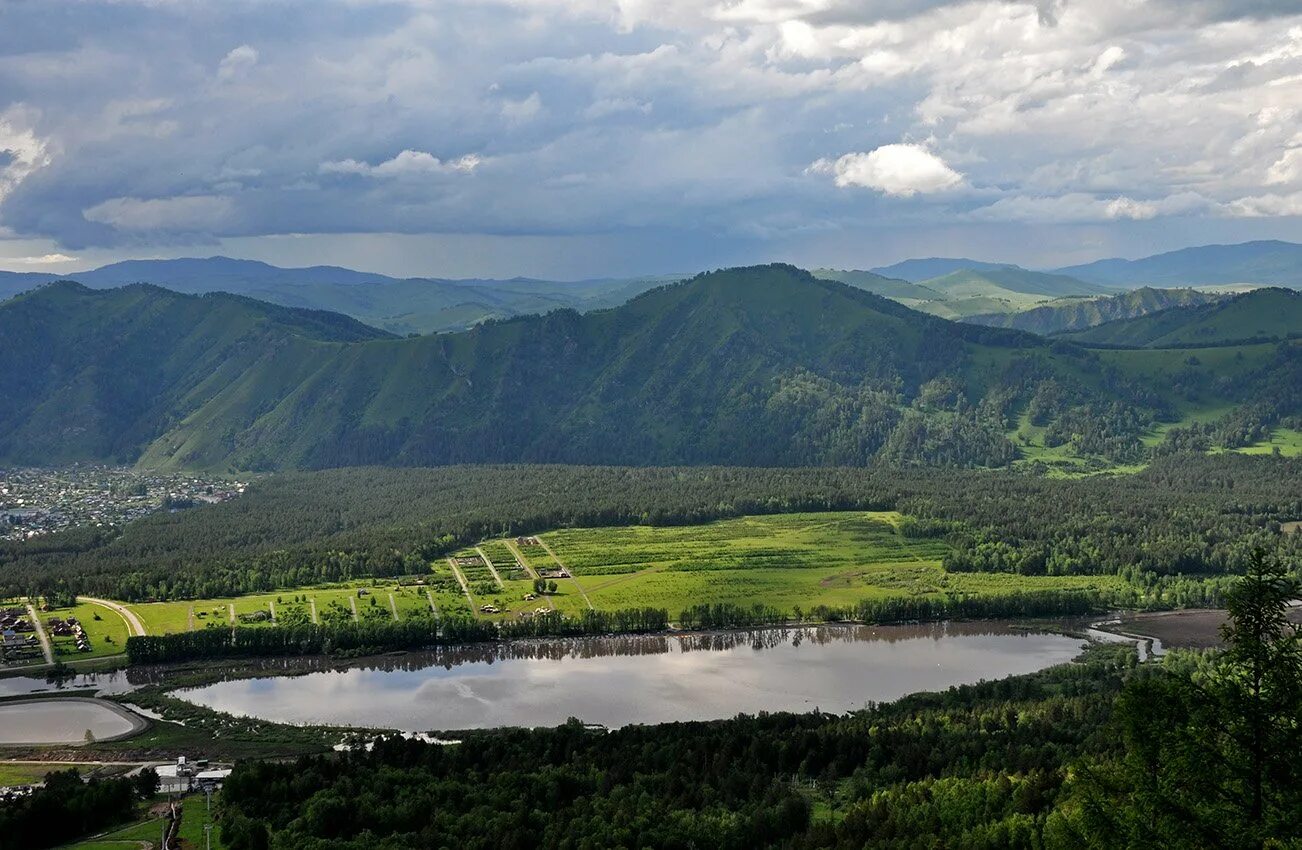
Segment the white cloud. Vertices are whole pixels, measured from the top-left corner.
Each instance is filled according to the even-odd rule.
[[[259,57],[257,50],[245,43],[229,51],[219,64],[218,71],[218,78],[223,81],[228,81],[237,79],[245,74],[258,63]]]
[[[1265,194],[1237,199],[1226,206],[1225,213],[1233,217],[1252,218],[1302,216],[1302,192],[1290,194]]]
[[[534,120],[541,112],[543,107],[541,96],[535,91],[525,98],[518,100],[506,99],[500,107],[500,115],[510,123],[518,124]]]
[[[1284,152],[1282,156],[1269,167],[1267,174],[1266,184],[1270,185],[1289,184],[1302,181],[1302,147],[1294,147]]]
[[[51,157],[46,141],[38,137],[30,127],[22,127],[23,117],[18,109],[0,113],[0,204],[32,173],[50,163]]]
[[[962,184],[963,176],[922,145],[898,143],[885,145],[866,153],[849,153],[833,161],[819,159],[808,168],[815,173],[825,173],[833,175],[836,186],[843,188],[856,186],[870,188],[892,196],[910,197],[916,194],[929,194],[954,188]]]
[[[1125,196],[1103,197],[1085,193],[1070,193],[1059,196],[1034,196],[1014,195],[1003,198],[971,212],[968,217],[974,220],[1037,223],[1076,223],[1142,221],[1165,215],[1176,215],[1211,211],[1215,206],[1205,198],[1195,193],[1183,193],[1156,200],[1139,200]]]
[[[78,261],[78,257],[72,256],[62,253],[53,253],[37,256],[30,256],[8,257],[4,258],[4,262],[26,265],[47,265],[71,263]]]
[[[87,221],[108,225],[122,231],[173,233],[213,232],[229,224],[234,217],[235,207],[233,200],[225,196],[202,195],[144,199],[132,197],[113,198],[83,210],[83,215]]]
[[[483,159],[475,154],[468,154],[447,162],[426,152],[407,149],[392,158],[375,165],[353,159],[324,162],[319,167],[320,173],[353,174],[365,176],[396,178],[406,176],[441,174],[471,173],[482,164]]]

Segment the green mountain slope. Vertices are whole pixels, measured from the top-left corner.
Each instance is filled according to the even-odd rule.
[[[1036,272],[1012,266],[990,269],[964,269],[922,282],[924,286],[942,292],[950,299],[981,297],[1005,297],[1009,293],[1021,296],[1034,296],[1040,299],[1061,297],[1105,294],[1107,290],[1102,287],[1064,275]]]
[[[568,282],[518,278],[509,280],[410,278],[404,279],[332,266],[283,268],[256,261],[220,257],[125,261],[70,275],[76,281],[96,290],[146,282],[190,295],[224,291],[284,306],[335,311],[396,334],[425,333],[468,328],[484,320],[568,308],[586,310],[615,306],[654,286],[678,280],[681,276],[646,277],[623,279],[610,278]],[[55,279],[53,275],[0,272],[0,300]]]
[[[1263,288],[1224,300],[1197,306],[1177,307],[1137,318],[1110,322],[1087,330],[1060,335],[1066,339],[1091,344],[1118,345],[1155,348],[1204,344],[1218,344],[1257,339],[1281,339],[1302,334],[1302,293],[1287,289]]]
[[[1013,328],[1043,335],[1089,328],[1111,321],[1134,318],[1178,306],[1193,306],[1215,302],[1223,296],[1186,289],[1161,290],[1146,287],[1118,295],[1090,298],[1061,299],[1019,312],[980,314],[965,317],[963,321],[995,327]]]
[[[1267,240],[1230,245],[1212,245],[1192,247],[1135,260],[1111,259],[1060,269],[1059,273],[1114,287],[1129,287],[1143,285],[1168,286],[1250,283],[1266,286],[1302,287],[1302,244]]]
[[[943,294],[936,290],[903,280],[886,277],[869,271],[857,270],[840,270],[827,268],[813,269],[812,274],[818,279],[836,281],[895,300],[904,301],[927,301],[944,298]]]
[[[958,324],[926,316],[876,295],[783,265],[720,271],[649,291],[621,307],[582,314],[572,310],[486,323],[466,332],[397,339],[343,317],[282,308],[230,295],[186,296],[143,285],[101,292],[61,283],[0,305],[1,374],[13,376],[0,418],[0,459],[28,464],[81,459],[139,460],[144,466],[243,469],[524,461],[630,464],[827,465],[872,462],[1001,465],[1018,453],[1006,436],[1024,417],[1081,453],[1123,459],[1134,454],[1146,429],[1173,409],[1166,375],[1134,381],[1095,354],[1014,331]],[[1227,361],[1219,387],[1249,388],[1246,372],[1263,361]]]
[[[210,400],[212,393],[262,362],[270,375],[279,373],[283,384],[292,380],[291,362],[311,363],[335,346],[389,336],[340,314],[288,309],[233,295],[186,296],[144,284],[96,292],[73,282],[56,282],[0,305],[0,362],[5,379],[5,403],[0,406],[0,455],[42,464],[81,459],[134,460],[143,445],[183,413]]]

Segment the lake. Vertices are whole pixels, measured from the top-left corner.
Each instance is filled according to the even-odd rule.
[[[79,744],[85,742],[88,730],[95,740],[105,740],[124,736],[143,729],[144,722],[117,706],[101,700],[80,698],[59,698],[0,703],[0,744]]]
[[[913,693],[1036,671],[1074,658],[1086,641],[1002,621],[895,626],[834,625],[746,632],[571,639],[463,647],[397,656],[347,667],[279,665],[264,676],[236,679],[176,692],[182,698],[221,711],[287,723],[391,728],[411,732],[516,726],[554,726],[572,718],[608,726],[725,718],[741,713],[820,710],[839,713]]]

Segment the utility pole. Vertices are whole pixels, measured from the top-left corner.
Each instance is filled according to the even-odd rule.
[[[212,824],[207,822],[204,826],[206,850],[211,850],[211,834]]]

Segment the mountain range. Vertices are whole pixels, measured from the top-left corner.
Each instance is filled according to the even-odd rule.
[[[1063,298],[1047,302],[1042,305],[1019,311],[972,315],[964,317],[964,321],[998,327],[1014,328],[1042,335],[1085,329],[1120,319],[1130,319],[1173,308],[1211,303],[1226,297],[1222,294],[1201,292],[1193,289],[1158,289],[1143,287],[1138,289],[1116,295],[1088,298]]]
[[[1138,444],[1138,429],[1170,411],[1170,378],[1161,362],[1136,379],[1119,351],[1096,354],[1017,331],[943,321],[850,285],[818,279],[789,265],[723,270],[650,290],[615,308],[490,320],[466,331],[402,339],[341,315],[283,307],[229,294],[188,295],[144,284],[97,291],[73,282],[53,283],[0,304],[0,371],[7,376],[6,404],[0,407],[0,459],[21,464],[107,459],[152,467],[245,470],[373,464],[417,465],[520,461],[628,464],[840,465],[874,462],[1003,465],[1018,454],[1007,436],[1025,405],[1032,404],[1039,425],[1057,428],[1087,453]],[[1246,397],[1258,378],[1259,359],[1223,363],[1220,386]]]
[[[1057,269],[1058,273],[1114,288],[1131,288],[1139,286],[1180,286],[1221,285],[1247,283],[1265,286],[1283,286],[1293,288],[1302,286],[1302,244],[1279,241],[1255,241],[1240,244],[1197,246],[1135,260],[1111,259]]]
[[[1260,288],[1250,292],[1201,304],[1193,303],[1127,319],[1120,319],[1058,336],[1079,343],[1158,348],[1197,345],[1219,345],[1257,340],[1279,340],[1302,335],[1302,293],[1285,288]]]
[[[644,290],[682,276],[590,280],[566,282],[521,278],[506,280],[474,279],[397,278],[333,266],[282,268],[257,261],[214,257],[161,260],[128,260],[68,276],[90,288],[107,288],[147,282],[178,292],[196,294],[223,292],[244,295],[279,305],[336,311],[397,334],[426,333],[467,328],[487,319],[567,308],[585,310],[617,305]],[[51,274],[0,272],[0,297],[6,297],[61,278]]]

